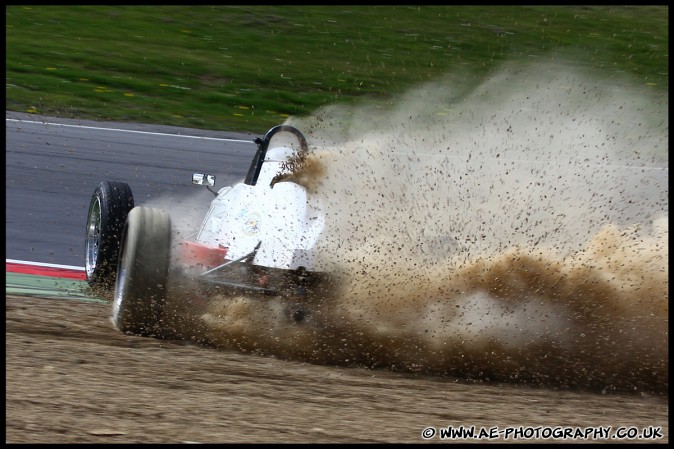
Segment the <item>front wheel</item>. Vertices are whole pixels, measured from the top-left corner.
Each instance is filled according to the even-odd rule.
[[[161,336],[161,324],[165,302],[170,261],[170,249],[171,227],[168,213],[154,208],[136,207],[129,212],[122,236],[113,303],[112,316],[113,324],[122,332],[146,336]]]

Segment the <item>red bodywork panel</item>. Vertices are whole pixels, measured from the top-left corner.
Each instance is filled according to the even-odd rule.
[[[180,242],[179,260],[185,265],[192,267],[200,267],[209,269],[224,264],[227,253],[227,248],[223,247],[213,247],[194,242],[186,241]]]

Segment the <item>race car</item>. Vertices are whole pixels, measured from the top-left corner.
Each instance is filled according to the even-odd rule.
[[[173,241],[174,232],[168,211],[136,205],[129,184],[117,181],[102,181],[92,195],[89,207],[85,241],[85,270],[88,283],[93,287],[111,290],[114,282],[112,321],[121,332],[158,337],[165,314],[166,301],[177,278],[196,284],[200,287],[189,291],[201,301],[208,301],[215,291],[282,296],[294,304],[301,304],[312,296],[312,291],[326,275],[315,270],[314,249],[325,227],[325,217],[321,201],[290,175],[302,165],[308,152],[307,140],[299,130],[289,125],[280,125],[270,129],[263,138],[256,138],[257,150],[243,182],[214,191],[215,175],[198,173],[192,175],[192,184],[204,186],[216,195],[191,240]],[[306,313],[300,305],[291,311],[292,320],[301,321]]]

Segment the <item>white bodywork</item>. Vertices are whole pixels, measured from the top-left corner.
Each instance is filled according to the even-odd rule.
[[[255,186],[242,183],[220,189],[198,231],[196,242],[210,246],[219,246],[227,248],[227,260],[236,260],[252,252],[259,243],[261,243],[252,264],[267,267],[292,270],[303,267],[309,271],[313,269],[312,251],[323,230],[325,222],[323,210],[319,200],[308,192],[306,188],[294,182],[282,181],[270,186],[273,178],[282,171],[282,165],[298,148],[297,138],[291,133],[281,132],[272,137]]]

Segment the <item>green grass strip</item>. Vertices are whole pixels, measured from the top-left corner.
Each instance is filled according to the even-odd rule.
[[[6,295],[29,296],[53,299],[61,299],[76,300],[95,303],[108,304],[108,302],[98,298],[92,297],[87,291],[88,286],[86,281],[73,280],[6,272]]]

